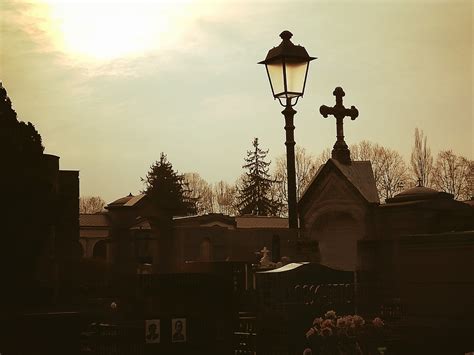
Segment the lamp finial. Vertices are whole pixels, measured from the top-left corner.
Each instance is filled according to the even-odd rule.
[[[293,35],[290,31],[286,30],[284,31],[280,34],[280,38],[282,38],[284,40],[290,40]]]

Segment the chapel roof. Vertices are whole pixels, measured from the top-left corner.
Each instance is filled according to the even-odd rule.
[[[380,203],[379,199],[372,168],[370,161],[352,161],[351,164],[341,164],[338,160],[331,158],[325,164],[320,167],[300,199],[299,204],[304,203],[309,197],[310,192],[318,182],[317,182],[327,169],[336,168],[347,180],[360,194],[368,203]]]
[[[330,159],[340,170],[347,178],[359,191],[368,202],[379,203],[379,198],[377,190],[374,176],[372,168],[370,161],[352,161],[350,165],[341,163],[335,159]]]
[[[122,197],[108,204],[109,206],[112,205],[122,205],[129,201],[133,196],[131,193],[129,195]]]
[[[123,207],[131,207],[138,203],[139,201],[145,197],[145,194],[133,195],[131,193],[128,195],[120,198],[110,203],[106,206],[106,208]]]

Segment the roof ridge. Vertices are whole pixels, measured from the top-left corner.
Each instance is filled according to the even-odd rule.
[[[329,169],[331,165],[335,167],[348,183],[354,187],[364,200],[370,203],[380,203],[375,184],[375,180],[370,160],[356,161],[352,161],[351,164],[347,165],[341,163],[335,159],[329,158],[326,163],[321,165],[303,193],[298,203],[299,204],[304,202],[308,193],[312,188],[312,187],[321,175],[323,171]],[[361,175],[367,175],[360,178],[362,179],[356,179],[354,174],[350,172],[357,172]],[[361,170],[359,167],[364,167],[365,165],[368,169]],[[363,182],[368,184],[364,189]],[[356,165],[359,168],[354,169]]]

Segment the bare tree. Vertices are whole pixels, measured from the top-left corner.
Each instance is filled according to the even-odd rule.
[[[101,197],[97,196],[84,196],[86,197],[81,197],[79,201],[79,212],[83,214],[90,214],[97,213],[103,211],[106,204],[106,203]]]
[[[233,186],[224,181],[220,181],[213,186],[213,192],[215,203],[215,212],[222,213],[228,215],[235,215],[239,212],[236,207],[236,199],[237,189],[235,185]]]
[[[188,189],[191,198],[196,201],[196,213],[201,214],[209,213],[213,212],[213,193],[211,185],[207,182],[196,172],[190,173],[184,173],[184,182]]]
[[[381,147],[379,144],[364,140],[356,144],[350,146],[351,155],[351,159],[357,161],[366,161],[379,160],[380,149]]]
[[[351,160],[367,160],[371,162],[375,181],[380,200],[384,200],[392,197],[406,188],[409,182],[409,178],[408,169],[402,157],[397,151],[383,147],[378,144],[367,141],[360,141],[362,142],[350,146],[351,156]]]
[[[331,149],[329,148],[325,148],[314,160],[314,164],[316,168],[316,172],[318,168],[326,163],[331,157]]]
[[[412,150],[410,164],[411,162],[411,171],[413,179],[417,182],[421,182],[421,186],[430,186],[431,180],[431,176],[433,168],[433,159],[430,148],[427,145],[427,138],[422,131],[417,128],[415,130],[415,139],[414,146]]]
[[[307,152],[305,148],[296,145],[295,158],[297,199],[299,199],[314,176],[319,165],[316,165],[316,160],[314,156]],[[285,215],[287,212],[288,197],[287,190],[287,172],[286,155],[282,155],[276,159],[276,167],[273,176],[275,181],[273,194],[277,200],[282,201],[282,208],[281,215]],[[324,159],[322,156],[320,160]]]
[[[383,148],[376,143],[364,140],[356,144],[350,146],[351,155],[351,159],[355,161],[370,161],[372,166],[374,177],[379,194],[379,198],[381,196],[381,192],[379,191],[379,187],[381,184],[382,169],[383,167],[382,160],[382,156]]]
[[[474,163],[463,156],[458,156],[450,150],[442,151],[438,154],[433,172],[433,182],[435,187],[439,190],[453,194],[455,199],[466,200],[472,197],[472,177],[474,168],[473,167]]]
[[[380,152],[375,155],[380,157],[380,161],[375,162],[376,169],[378,173],[378,184],[376,179],[378,193],[381,199],[385,200],[394,196],[405,189],[409,179],[408,169],[401,155],[396,151],[388,148],[380,147]]]

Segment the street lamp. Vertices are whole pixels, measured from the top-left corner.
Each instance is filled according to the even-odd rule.
[[[289,228],[298,228],[296,186],[295,155],[294,148],[295,144],[294,137],[294,115],[296,112],[293,107],[304,93],[309,64],[316,57],[310,57],[304,47],[298,45],[294,45],[291,41],[292,33],[288,31],[283,31],[280,35],[282,41],[279,46],[272,48],[268,53],[265,59],[257,64],[265,64],[274,99],[278,99],[281,105],[286,108],[281,112],[285,118],[287,161],[288,204]]]

